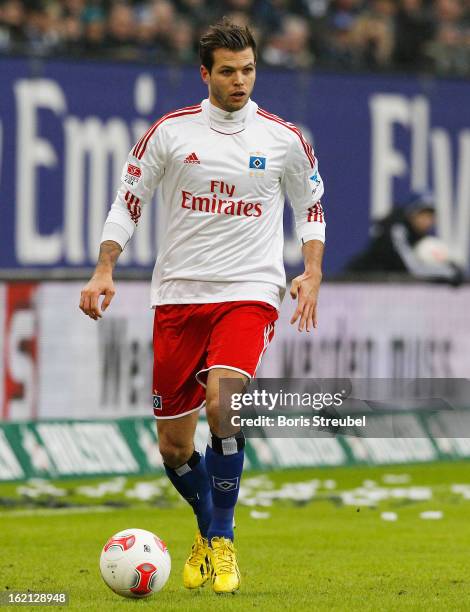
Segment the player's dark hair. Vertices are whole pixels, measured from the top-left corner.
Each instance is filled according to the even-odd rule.
[[[201,37],[199,44],[199,54],[201,62],[210,73],[212,69],[214,60],[213,57],[213,51],[220,48],[224,48],[233,51],[241,51],[250,47],[253,51],[255,62],[257,57],[256,47],[256,43],[250,30],[247,26],[242,27],[231,22],[226,16],[221,21],[210,27],[208,31]]]

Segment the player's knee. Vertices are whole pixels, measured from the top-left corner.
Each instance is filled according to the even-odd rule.
[[[178,467],[186,462],[193,452],[193,446],[189,447],[174,442],[173,440],[165,438],[160,438],[159,443],[159,450],[164,463],[168,466],[174,468]]]
[[[219,435],[223,434],[222,428],[222,424],[225,420],[221,412],[221,408],[219,400],[219,393],[209,394],[209,392],[206,396],[206,415],[208,423],[210,430],[214,432]]]
[[[218,436],[225,437],[233,435],[240,428],[234,426],[231,422],[231,418],[233,414],[230,409],[230,406],[221,404],[218,393],[211,397],[209,394],[206,398],[206,415],[209,427],[212,432]]]
[[[239,425],[232,424],[232,419],[234,415],[231,398],[234,393],[243,393],[247,381],[246,377],[237,375],[236,377],[228,376],[229,380],[229,386],[224,386],[224,382],[225,376],[211,378],[210,372],[206,392],[206,415],[210,430],[220,437],[225,437],[230,436],[240,429]]]
[[[209,424],[213,420],[218,417],[220,410],[219,397],[219,393],[212,393],[208,392],[206,395],[206,414]]]

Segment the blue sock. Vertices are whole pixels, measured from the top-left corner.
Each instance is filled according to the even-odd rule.
[[[193,454],[187,462],[176,468],[172,468],[164,464],[165,470],[168,477],[177,490],[182,496],[192,507],[196,516],[200,532],[203,537],[207,537],[209,527],[212,517],[212,498],[208,475],[206,469],[205,463],[200,454],[195,450]]]
[[[212,520],[209,528],[208,535],[209,543],[213,537],[224,537],[234,540],[233,525],[234,510],[238,497],[241,476],[243,468],[245,439],[243,433],[239,432],[234,436],[226,438],[219,438],[212,433],[210,435],[205,457],[207,470],[209,477],[212,494],[213,508]]]

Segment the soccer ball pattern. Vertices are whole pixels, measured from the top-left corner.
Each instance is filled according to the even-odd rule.
[[[161,590],[167,582],[171,569],[171,558],[165,543],[157,536],[151,532],[145,530],[133,528],[122,531],[111,537],[102,549],[100,560],[100,570],[104,581],[116,594],[130,598],[145,598]]]

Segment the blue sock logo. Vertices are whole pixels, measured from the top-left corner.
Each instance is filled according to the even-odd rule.
[[[239,485],[239,477],[231,478],[222,478],[213,476],[213,484],[214,488],[220,491],[225,492],[229,492],[238,489]]]

